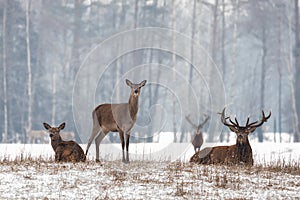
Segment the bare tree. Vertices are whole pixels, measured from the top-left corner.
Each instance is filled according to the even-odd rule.
[[[27,85],[28,99],[28,120],[27,127],[30,131],[32,128],[32,88],[32,74],[31,63],[31,59],[30,40],[30,10],[31,0],[26,0],[26,11],[25,9],[26,15],[26,43],[27,61],[27,71],[28,81]]]
[[[177,142],[177,138],[176,136],[177,130],[176,125],[177,127],[176,120],[176,108],[177,110],[176,103],[176,98],[177,97],[173,96],[173,115],[173,129],[174,137],[173,142]],[[174,86],[175,86],[176,82],[176,74],[175,70],[176,62],[176,54],[174,53],[173,52],[172,56],[172,63],[174,67],[172,75],[173,82]],[[175,1],[172,1],[173,5],[172,10],[172,24],[173,30],[176,30],[176,16],[175,5]],[[172,45],[173,51],[174,52],[175,52],[176,46],[176,37],[174,31],[172,34],[172,38],[173,42]],[[173,87],[175,88],[177,87]]]
[[[7,142],[8,132],[8,122],[7,97],[7,78],[6,80],[7,73],[6,58],[7,60],[6,52],[7,54],[6,39],[6,34],[7,16],[7,0],[4,0],[3,5],[3,15],[2,34],[2,48],[3,48],[2,52],[2,56],[3,74],[3,93],[4,111],[4,132],[2,140],[5,144]]]
[[[295,19],[295,41],[296,45],[295,54],[295,74],[296,72],[295,79],[296,79],[294,84],[295,90],[296,104],[297,114],[296,112],[297,118],[297,128],[294,132],[294,142],[298,142],[300,141],[299,132],[300,131],[298,125],[300,123],[299,119],[300,109],[300,42],[299,33],[300,29],[299,20],[299,4],[298,0],[295,0],[295,15],[294,13]]]
[[[234,88],[235,83],[236,79],[235,77],[236,73],[236,60],[237,54],[236,56],[237,40],[238,23],[239,9],[239,0],[236,0],[235,2],[234,9],[234,13],[233,36],[232,51],[232,55],[231,57],[232,61],[231,78],[231,89],[230,96],[231,102],[233,105],[235,101],[234,96],[235,98],[235,92],[234,92],[236,88]]]

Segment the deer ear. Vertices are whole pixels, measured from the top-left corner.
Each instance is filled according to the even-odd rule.
[[[65,122],[64,122],[60,125],[59,126],[60,131],[61,130],[65,128]]]
[[[132,86],[132,82],[130,80],[126,79],[126,84],[131,87]]]
[[[143,87],[146,83],[148,81],[144,80],[139,84],[139,87]]]
[[[249,133],[251,133],[255,131],[257,127],[250,127],[248,130]]]
[[[43,124],[45,128],[46,129],[48,130],[52,127],[48,124],[46,123],[43,123]]]
[[[229,127],[232,132],[237,132],[237,130],[233,127]]]

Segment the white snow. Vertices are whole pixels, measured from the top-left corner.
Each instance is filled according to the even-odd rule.
[[[300,197],[300,143],[259,143],[250,141],[253,150],[255,166],[251,168],[240,166],[233,167],[221,166],[211,166],[195,165],[188,163],[189,158],[193,155],[194,151],[190,143],[172,143],[170,139],[167,143],[160,143],[130,144],[130,164],[123,164],[121,160],[122,152],[119,144],[100,144],[102,165],[95,162],[95,148],[93,143],[88,156],[88,163],[53,163],[54,153],[50,144],[26,144],[0,144],[0,199],[86,199],[183,199],[230,199],[235,198],[258,199],[294,199]],[[202,147],[219,145],[219,144],[206,144]],[[84,150],[86,145],[81,145]]]

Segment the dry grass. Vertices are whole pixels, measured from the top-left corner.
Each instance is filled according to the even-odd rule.
[[[10,198],[73,199],[81,198],[90,199],[195,199],[203,198],[224,199],[280,198],[292,197],[296,197],[300,183],[300,170],[299,163],[293,162],[282,162],[263,164],[252,167],[240,166],[221,166],[223,165],[211,166],[198,165],[182,162],[171,162],[133,161],[129,164],[124,164],[120,161],[105,161],[101,164],[91,161],[84,163],[56,163],[50,158],[45,159],[41,157],[37,158],[33,158],[29,155],[21,155],[13,160],[6,158],[0,158],[1,177],[0,190],[0,199]],[[19,181],[18,184],[13,184],[13,180]],[[20,192],[12,194],[12,192],[17,190]]]

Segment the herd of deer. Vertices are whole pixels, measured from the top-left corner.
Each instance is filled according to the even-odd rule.
[[[102,104],[95,108],[93,112],[93,125],[92,132],[89,139],[85,153],[77,143],[73,141],[66,141],[61,138],[60,131],[65,128],[65,123],[63,123],[57,127],[52,127],[46,123],[43,124],[45,128],[49,131],[49,135],[51,139],[51,145],[55,153],[55,161],[76,162],[85,161],[88,151],[93,140],[95,140],[96,150],[96,162],[100,162],[99,157],[99,145],[103,138],[110,132],[119,132],[123,153],[123,162],[128,163],[129,161],[129,152],[128,154],[129,144],[130,132],[135,123],[138,110],[138,102],[141,89],[146,83],[146,79],[137,85],[128,80],[126,80],[126,84],[131,88],[131,91],[128,103],[116,104]],[[225,117],[225,107],[221,113],[221,122],[236,134],[236,144],[229,146],[223,146],[207,147],[200,151],[203,141],[202,128],[209,119],[209,116],[199,125],[194,124],[187,115],[186,120],[192,125],[195,130],[194,137],[192,143],[194,147],[195,153],[191,158],[190,162],[205,164],[220,164],[231,165],[236,164],[253,165],[253,161],[252,150],[248,139],[248,135],[256,130],[256,128],[260,126],[270,118],[271,112],[266,117],[263,110],[261,120],[249,123],[249,116],[245,126],[240,126],[236,118],[234,122],[230,117]],[[126,144],[124,139],[124,134],[126,137]],[[126,157],[125,154],[125,146],[126,145]]]

